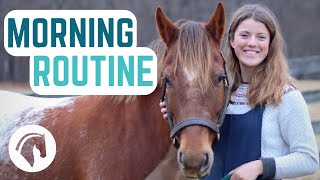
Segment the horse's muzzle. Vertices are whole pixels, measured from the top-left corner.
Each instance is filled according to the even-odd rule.
[[[178,162],[180,169],[184,175],[188,178],[202,178],[208,176],[213,163],[213,154],[214,153],[205,151],[201,153],[194,154],[188,153],[184,153],[183,150],[179,149],[178,152]]]

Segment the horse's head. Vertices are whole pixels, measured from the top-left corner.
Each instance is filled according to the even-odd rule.
[[[192,21],[181,21],[177,28],[159,7],[156,13],[156,19],[159,32],[162,39],[166,45],[166,52],[159,69],[165,82],[168,116],[172,121],[174,126],[171,133],[172,137],[177,140],[179,144],[178,157],[178,164],[185,176],[195,178],[203,177],[209,174],[213,161],[213,153],[212,148],[219,138],[219,117],[223,112],[225,104],[227,90],[225,85],[226,81],[226,73],[224,67],[224,60],[220,52],[220,47],[224,32],[225,26],[225,15],[223,5],[219,3],[215,12],[208,23],[200,23]]]

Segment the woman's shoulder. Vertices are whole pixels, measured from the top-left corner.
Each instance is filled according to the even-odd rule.
[[[295,86],[291,84],[288,84],[284,85],[281,91],[281,98],[280,107],[287,109],[293,108],[294,109],[298,108],[299,109],[305,109],[307,108],[305,100],[300,90]],[[305,107],[306,108],[301,108],[301,107]]]
[[[281,92],[281,96],[283,96],[295,91],[296,91],[300,92],[297,87],[292,84],[286,84],[282,87]]]

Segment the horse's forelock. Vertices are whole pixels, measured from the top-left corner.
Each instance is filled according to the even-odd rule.
[[[193,81],[191,81],[191,85],[194,86],[199,87],[203,93],[207,92],[208,88],[212,85],[212,81],[210,72],[212,72],[212,59],[211,54],[213,48],[214,48],[212,40],[209,36],[207,31],[203,25],[197,22],[192,21],[188,21],[183,24],[180,29],[179,36],[177,40],[175,49],[177,61],[175,70],[179,64],[185,69],[186,69],[190,72],[192,71],[196,71],[197,75]]]

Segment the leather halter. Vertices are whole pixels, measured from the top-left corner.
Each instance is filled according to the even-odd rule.
[[[220,76],[224,82],[225,89],[224,94],[225,102],[223,110],[220,112],[219,117],[219,123],[217,124],[212,121],[213,120],[203,118],[201,117],[191,117],[184,119],[180,121],[176,124],[174,126],[173,121],[173,120],[169,110],[168,103],[168,99],[166,95],[167,86],[170,85],[170,82],[167,76],[166,78],[165,76],[164,81],[165,81],[164,88],[161,98],[161,102],[166,101],[167,115],[168,122],[170,126],[171,131],[170,136],[175,147],[177,148],[179,147],[179,143],[176,137],[176,134],[182,129],[188,126],[195,125],[200,125],[204,126],[217,133],[218,135],[218,141],[220,138],[220,128],[224,120],[226,110],[228,103],[229,83],[226,69],[226,65],[225,60],[224,61],[224,67],[225,75]],[[220,52],[222,57],[224,58],[221,52]]]

